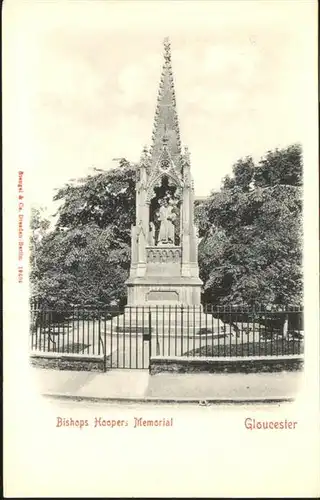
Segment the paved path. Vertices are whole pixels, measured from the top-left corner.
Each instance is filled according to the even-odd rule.
[[[105,373],[66,371],[32,368],[35,379],[42,394],[53,395],[59,395],[67,397],[101,399],[148,399],[171,400],[222,400],[226,399],[235,400],[265,399],[265,400],[293,398],[299,390],[299,386],[302,381],[302,376],[300,372],[289,372],[250,374],[174,374],[164,373],[150,376],[147,370],[111,370]]]

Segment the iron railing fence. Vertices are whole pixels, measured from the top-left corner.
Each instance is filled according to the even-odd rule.
[[[189,306],[126,307],[121,309],[114,307],[102,308],[84,308],[76,307],[64,309],[39,307],[39,303],[31,306],[30,331],[30,349],[35,351],[103,356],[106,366],[117,368],[148,368],[150,357],[155,355],[167,357],[175,356],[202,357],[276,356],[302,354],[304,349],[303,309],[298,307],[264,307],[254,308],[234,306],[205,306],[201,308]]]

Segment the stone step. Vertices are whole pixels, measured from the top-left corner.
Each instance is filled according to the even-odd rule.
[[[195,334],[202,331],[205,336],[205,331],[219,333],[234,333],[234,329],[228,324],[225,324],[220,320],[203,314],[197,317],[191,316],[183,317],[151,316],[151,331],[154,332],[158,331],[159,333],[166,332],[191,332]],[[106,330],[121,331],[136,332],[136,331],[148,333],[149,331],[149,317],[125,317],[125,314],[117,317],[114,317],[112,321],[106,321],[105,326]]]
[[[115,316],[112,321],[125,321],[126,323],[130,322],[138,322],[139,324],[143,322],[149,321],[149,316],[152,323],[159,322],[168,322],[170,319],[170,322],[188,322],[186,321],[206,324],[217,323],[224,324],[222,320],[218,318],[213,317],[212,315],[199,312],[193,313],[191,310],[189,313],[185,312],[182,315],[181,312],[176,313],[172,310],[169,315],[169,311],[165,311],[152,312],[150,316],[148,312],[141,313],[135,314],[131,314],[127,313],[123,315]]]
[[[159,330],[157,334],[156,330],[151,332],[151,338],[160,338],[165,337],[176,338],[201,338],[205,340],[213,338],[218,338],[230,337],[229,333],[219,332],[217,331],[209,332],[206,334],[202,334],[190,330],[176,331],[178,332],[168,330],[162,331]],[[139,331],[132,330],[131,332],[128,330],[125,331],[121,330],[106,330],[106,334],[109,336],[113,335],[115,338],[118,334],[119,338],[124,336],[134,338],[140,338],[143,336],[147,337],[149,334],[148,330],[144,332],[137,330]]]
[[[192,327],[193,328],[183,327],[178,329],[168,328],[163,327],[156,329],[154,326],[151,330],[151,336],[154,337],[158,336],[159,337],[165,336],[178,337],[190,337],[188,338],[196,337],[207,338],[216,337],[216,339],[219,335],[221,339],[224,336],[233,336],[236,334],[233,332],[228,331],[230,330],[225,331],[220,328],[203,330],[203,329]],[[101,329],[101,334],[104,334],[104,332],[109,335],[115,335],[123,336],[123,335],[135,337],[137,336],[139,337],[145,335],[146,337],[149,333],[149,328],[144,329],[139,327],[133,328],[126,327],[112,328],[106,325],[106,329]]]
[[[152,324],[150,328],[151,332],[156,332],[169,331],[174,332],[187,331],[198,332],[204,335],[208,332],[236,333],[232,328],[230,329],[229,325],[215,325],[191,324],[177,324],[160,323],[156,324]],[[107,323],[101,327],[101,331],[121,331],[147,333],[149,332],[149,326],[140,324],[121,324],[117,325],[113,323],[112,325]]]

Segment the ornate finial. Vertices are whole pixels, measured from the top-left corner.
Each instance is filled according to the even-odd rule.
[[[146,160],[148,156],[148,150],[147,146],[144,146],[144,147],[141,154],[141,160],[142,162]]]
[[[187,146],[184,146],[184,155],[185,159],[189,165],[190,162],[190,154],[189,150]]]
[[[166,61],[166,62],[170,61],[171,57],[170,50],[170,42],[168,37],[164,38],[164,57]]]

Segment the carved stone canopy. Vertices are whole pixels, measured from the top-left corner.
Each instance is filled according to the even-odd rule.
[[[156,191],[155,193],[156,188],[161,188],[163,181],[167,180],[169,187],[175,187],[176,189],[175,193],[175,197],[181,199],[182,193],[182,187],[181,183],[176,176],[172,175],[172,172],[166,173],[160,173],[155,177],[151,181],[148,188],[147,193],[147,204],[150,204],[152,199],[156,197]]]

